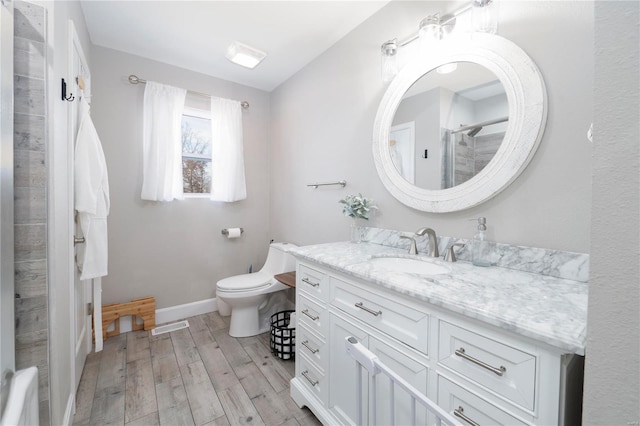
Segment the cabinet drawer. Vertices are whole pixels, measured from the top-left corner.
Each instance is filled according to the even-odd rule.
[[[529,423],[510,414],[502,409],[475,395],[471,392],[462,387],[457,385],[441,376],[438,376],[438,405],[458,419],[464,424],[474,425],[528,425]],[[527,419],[528,422],[534,419]]]
[[[328,298],[330,278],[326,274],[303,265],[300,265],[297,275],[297,279],[296,288],[300,291],[326,302]]]
[[[534,403],[536,376],[536,356],[444,321],[440,321],[438,363],[443,365],[511,401],[529,410],[534,410]]]
[[[403,304],[378,295],[332,277],[331,286],[331,304],[343,311],[382,331],[425,354],[428,354],[428,338],[429,316],[425,313]]]
[[[297,364],[296,372],[296,376],[300,383],[312,393],[324,406],[328,397],[328,385],[325,374],[319,370],[312,361],[302,354],[298,357],[296,357]]]
[[[326,368],[326,362],[328,354],[326,352],[326,347],[324,341],[318,337],[303,325],[301,325],[296,332],[297,336],[297,349],[299,353],[303,353],[319,367],[324,372]]]
[[[322,306],[301,294],[298,295],[297,302],[297,311],[296,318],[299,324],[301,323],[309,329],[312,330],[322,338],[326,338],[328,323],[328,317],[327,310]]]

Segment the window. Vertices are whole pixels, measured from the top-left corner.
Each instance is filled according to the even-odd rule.
[[[183,191],[185,195],[192,194],[209,194],[211,189],[212,144],[211,125],[211,121],[209,115],[209,111],[199,109],[185,108],[182,118],[182,159],[183,181]]]

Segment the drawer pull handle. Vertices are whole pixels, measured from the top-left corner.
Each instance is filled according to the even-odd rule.
[[[306,340],[301,343],[301,344],[305,347],[310,351],[315,354],[315,353],[319,352],[319,349],[315,349],[311,347],[308,343],[308,340]]]
[[[310,318],[311,320],[315,321],[319,319],[319,316],[314,316],[310,314],[309,315],[308,309],[306,309],[302,311],[301,310],[302,314],[303,314]]]
[[[454,409],[453,414],[458,417],[462,419],[466,422],[473,426],[480,426],[479,424],[468,417],[464,414],[463,415],[464,410],[462,406],[460,406],[456,409]]]
[[[321,283],[316,283],[312,282],[307,278],[302,278],[302,281],[314,287],[318,287],[320,284]]]
[[[498,368],[492,366],[465,353],[465,349],[461,347],[461,348],[456,350],[455,353],[456,355],[468,360],[492,372],[499,376],[503,376],[506,371],[506,367],[502,366]]]
[[[301,374],[311,385],[315,387],[319,382],[316,380],[311,379],[308,374],[308,370],[306,370],[301,373]]]
[[[357,302],[359,303],[355,303],[355,307],[359,308],[375,316],[378,316],[382,314],[382,311],[375,311],[365,306],[364,306],[362,302]]]

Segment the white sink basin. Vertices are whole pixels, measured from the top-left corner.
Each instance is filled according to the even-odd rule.
[[[433,275],[449,273],[452,270],[448,266],[432,262],[415,259],[406,258],[384,257],[370,259],[369,262],[374,266],[391,271],[427,275]]]

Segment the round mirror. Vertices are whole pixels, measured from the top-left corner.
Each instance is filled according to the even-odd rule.
[[[531,59],[515,44],[499,36],[476,33],[442,41],[402,70],[390,85],[381,102],[374,126],[374,158],[380,178],[392,195],[405,204],[422,211],[443,212],[462,210],[484,202],[501,191],[523,171],[535,152],[541,138],[546,120],[546,93],[542,77]]]
[[[479,173],[494,157],[504,138],[508,122],[508,101],[504,87],[495,74],[479,64],[468,62],[461,62],[442,66],[420,77],[405,93],[396,111],[391,124],[389,139],[390,156],[399,174],[407,181],[421,188],[434,190],[449,188],[464,183]]]

